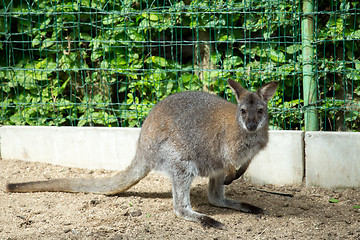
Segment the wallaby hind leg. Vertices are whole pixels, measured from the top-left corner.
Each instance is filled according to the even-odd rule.
[[[209,181],[208,190],[208,194],[209,202],[213,205],[215,206],[229,208],[248,213],[256,214],[260,214],[264,212],[261,208],[254,206],[250,204],[244,203],[229,199],[225,198],[225,188],[223,184],[224,182],[224,175],[222,174],[220,175],[214,176],[210,176]]]
[[[211,228],[211,227],[220,229],[224,229],[223,224],[210,217],[192,210],[190,199],[190,191],[191,183],[194,177],[191,173],[187,172],[187,168],[182,170],[171,176],[172,183],[173,201],[173,207],[176,214],[177,215],[187,220],[198,222],[205,228]]]

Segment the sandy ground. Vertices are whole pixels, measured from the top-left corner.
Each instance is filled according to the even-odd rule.
[[[227,187],[227,195],[232,198],[248,202],[263,208],[268,212],[264,215],[254,215],[242,213],[232,210],[214,207],[208,204],[206,192],[207,184],[207,179],[198,179],[193,183],[191,195],[192,203],[195,210],[209,215],[226,225],[227,230],[204,229],[198,224],[184,220],[175,216],[172,209],[171,186],[168,179],[158,174],[151,174],[127,192],[117,196],[108,196],[78,193],[8,193],[4,191],[5,183],[10,182],[16,182],[47,179],[59,177],[98,177],[115,174],[109,171],[93,170],[69,168],[47,164],[4,160],[0,159],[0,239],[355,239],[360,240],[360,210],[353,207],[360,204],[360,189],[328,190],[316,188],[306,188],[302,186],[288,186],[282,187],[250,185],[239,180]],[[265,192],[257,191],[260,189],[293,194],[294,198]],[[329,203],[330,198],[341,200],[337,203]]]

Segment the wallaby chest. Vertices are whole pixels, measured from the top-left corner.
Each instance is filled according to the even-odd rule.
[[[248,162],[252,160],[266,145],[268,141],[268,136],[267,131],[258,130],[260,131],[255,133],[249,134],[244,134],[238,142],[234,142],[236,146],[233,149],[232,157],[229,160],[232,165],[237,169],[244,165],[248,164]]]

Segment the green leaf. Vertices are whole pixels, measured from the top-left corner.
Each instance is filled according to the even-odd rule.
[[[43,60],[39,60],[41,61],[36,62],[35,67],[37,69],[46,69],[51,70],[53,71],[56,67],[56,63],[53,62],[51,58],[46,58]]]
[[[328,201],[331,203],[339,203],[340,201],[340,200],[333,198],[332,198]]]
[[[271,49],[269,54],[270,54],[271,61],[272,60],[277,62],[284,63],[285,61],[285,56],[281,51],[277,50],[277,51],[273,49]]]
[[[110,14],[112,15],[105,16],[103,19],[103,24],[106,25],[114,24],[118,23],[123,20],[123,16],[118,16],[114,14]]]
[[[219,26],[223,26],[227,23],[226,22],[225,20],[212,20],[214,21],[209,21],[206,25],[206,27],[212,27]]]
[[[360,205],[356,205],[352,207],[355,209],[360,209]]]
[[[155,14],[143,13],[142,12],[142,16],[146,19],[147,19],[151,21],[157,22],[159,20],[159,16]]]
[[[52,39],[47,39],[44,41],[43,42],[40,48],[43,49],[47,48],[55,44],[56,41]]]
[[[136,29],[129,29],[127,33],[130,38],[135,41],[145,41],[145,39],[144,35],[143,35],[139,33],[138,33]]]
[[[353,32],[353,34],[354,38],[359,39],[360,39],[360,29]]]
[[[221,58],[221,54],[218,52],[213,52],[212,54],[211,52],[210,59],[213,64],[217,64],[217,63]]]
[[[289,54],[293,54],[297,52],[301,49],[301,45],[299,44],[296,44],[286,47],[286,52]]]
[[[100,65],[100,67],[104,69],[108,69],[109,67],[109,63],[106,59],[102,61]]]
[[[226,41],[231,39],[231,37],[227,34],[225,34],[219,38],[218,41],[221,42]]]
[[[355,66],[357,70],[360,70],[360,61],[355,61]]]
[[[161,57],[157,56],[152,56],[145,61],[147,63],[149,63],[151,62],[158,65],[162,67],[166,67],[168,64],[167,60]]]
[[[243,62],[243,60],[238,56],[232,56],[229,58],[224,60],[223,67],[224,65],[224,69],[229,70],[242,64]]]
[[[37,46],[41,43],[40,38],[42,36],[38,35],[32,40],[32,47],[36,47]]]
[[[346,73],[346,77],[350,79],[355,81],[360,80],[360,73],[359,71],[354,69],[348,68],[347,70],[351,72],[347,74]]]
[[[256,55],[260,57],[264,57],[268,56],[265,54],[267,54],[267,50],[260,47],[260,46],[256,46],[250,49],[251,57],[254,58],[255,58],[255,54]]]

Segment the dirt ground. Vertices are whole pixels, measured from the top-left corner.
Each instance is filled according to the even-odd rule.
[[[197,179],[193,184],[191,194],[192,203],[195,210],[209,215],[226,225],[227,230],[204,229],[197,223],[186,221],[174,215],[172,208],[171,187],[170,182],[167,178],[155,173],[151,174],[127,192],[117,196],[108,196],[78,193],[10,193],[4,192],[5,183],[47,179],[59,177],[99,177],[115,173],[110,171],[78,169],[39,163],[33,163],[18,161],[0,160],[0,239],[184,239],[355,239],[360,240],[360,210],[353,207],[360,204],[360,189],[327,190],[316,188],[306,188],[302,186],[288,186],[282,187],[250,185],[239,180],[227,187],[227,195],[232,198],[241,200],[262,207],[268,212],[264,215],[254,215],[242,213],[232,210],[214,207],[208,204],[206,192],[207,184],[207,179]],[[260,190],[293,194],[293,197],[279,195],[272,193],[258,191]],[[337,203],[329,203],[330,198],[341,200]]]

